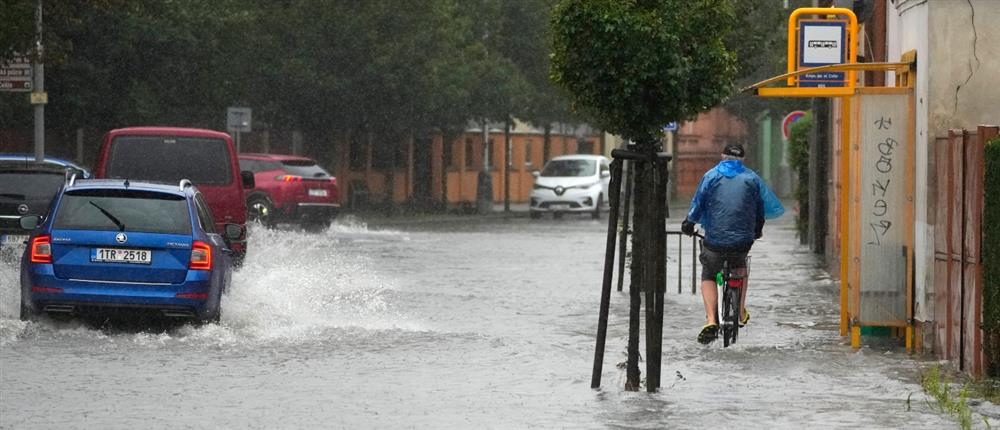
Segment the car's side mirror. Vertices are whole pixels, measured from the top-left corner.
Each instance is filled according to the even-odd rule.
[[[231,223],[227,223],[224,227],[224,237],[229,240],[238,240],[242,237],[243,233],[243,229],[240,225]]]
[[[242,183],[244,189],[251,189],[255,188],[255,178],[253,172],[245,170],[240,172]]]
[[[24,216],[19,219],[19,223],[21,228],[27,230],[33,230],[38,227],[40,220],[40,216],[36,215],[30,215],[28,216]]]
[[[540,176],[540,172],[536,170],[537,171],[532,171],[532,173],[531,173],[533,177],[538,178]]]
[[[603,178],[607,178],[611,176],[611,175],[610,171],[604,170],[606,171],[601,171],[600,175],[602,179]]]

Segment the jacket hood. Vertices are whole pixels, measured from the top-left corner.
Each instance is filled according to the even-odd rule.
[[[732,178],[738,175],[746,170],[741,161],[737,160],[724,160],[717,165],[716,169],[719,173],[728,178]]]

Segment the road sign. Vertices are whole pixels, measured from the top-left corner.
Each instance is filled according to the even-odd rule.
[[[251,132],[252,116],[252,112],[251,108],[237,107],[229,107],[227,110],[227,130],[234,132]]]
[[[33,88],[32,81],[33,77],[31,63],[27,57],[19,56],[15,56],[7,61],[0,61],[0,91],[13,92],[30,92]]]
[[[664,127],[664,131],[665,131],[669,132],[678,130],[678,123],[676,122],[670,122]]]
[[[782,135],[784,140],[788,140],[790,133],[790,128],[792,124],[805,116],[807,112],[801,111],[792,111],[785,116],[782,121],[781,125]]]
[[[847,21],[841,20],[800,20],[798,51],[798,64],[800,69],[844,63],[847,56]],[[845,87],[845,72],[823,72],[806,74],[799,77],[799,87]]]

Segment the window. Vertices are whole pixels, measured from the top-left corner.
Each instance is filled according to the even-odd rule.
[[[498,159],[497,154],[495,151],[494,139],[490,138],[487,142],[486,154],[488,154],[488,157],[486,167],[488,169],[492,169],[496,164],[496,160]]]
[[[284,171],[290,175],[298,176],[307,179],[330,179],[330,174],[311,160],[286,160],[281,163]]]
[[[394,167],[395,158],[397,155],[397,148],[398,144],[394,141],[382,138],[373,142],[372,151],[372,157],[371,164],[372,168],[380,170],[386,170]]]
[[[602,175],[606,172],[610,172],[609,162],[601,160],[600,165],[600,171]]]
[[[215,233],[214,219],[208,206],[204,200],[201,193],[195,195],[196,210],[199,220],[199,222],[203,230],[208,233]]]
[[[146,191],[88,189],[67,192],[60,202],[53,227],[58,229],[142,232],[191,235],[191,222],[185,197],[172,194]]]
[[[531,139],[527,139],[524,146],[524,167],[528,169],[533,168],[533,142]]]
[[[107,176],[111,178],[125,178],[174,183],[184,179],[190,179],[194,184],[225,185],[233,183],[229,148],[224,140],[218,139],[165,136],[124,136],[115,138],[112,147],[107,169]]]
[[[595,174],[596,164],[593,160],[577,159],[562,159],[558,160],[553,160],[546,164],[540,176],[549,177],[581,177],[592,176]]]
[[[474,142],[471,138],[466,138],[465,143],[465,168],[474,168],[476,164],[476,154]]]
[[[0,194],[15,199],[41,199],[47,201],[59,191],[66,181],[64,174],[54,171],[29,171],[9,170],[11,171],[0,172]],[[16,208],[18,204],[11,204],[10,209]],[[9,204],[5,200],[3,204]],[[18,224],[15,219],[14,225]]]
[[[593,142],[588,140],[580,139],[577,146],[577,153],[582,154],[593,154],[595,146]]]
[[[250,171],[255,173],[259,171],[258,164],[257,160],[245,159],[239,159],[239,165],[241,171]]]

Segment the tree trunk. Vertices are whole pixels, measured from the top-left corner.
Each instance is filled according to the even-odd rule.
[[[544,167],[545,163],[550,159],[551,155],[551,125],[547,125],[544,127],[543,142],[543,158],[542,167]]]

